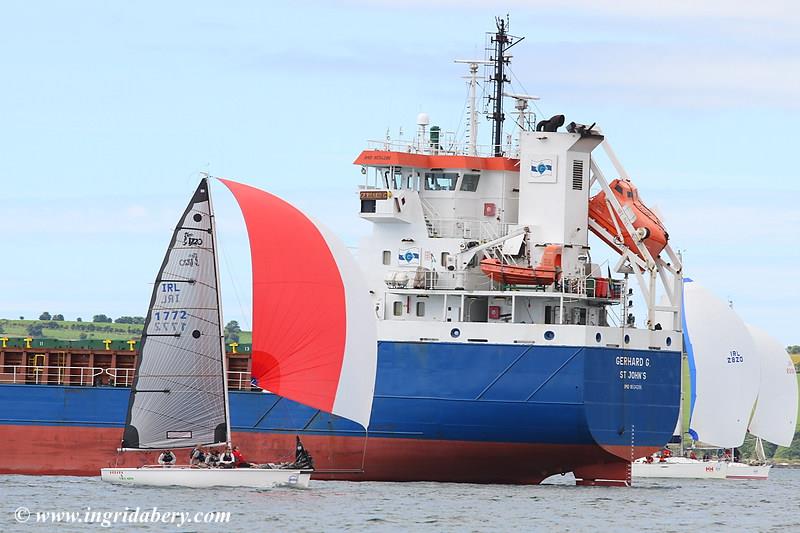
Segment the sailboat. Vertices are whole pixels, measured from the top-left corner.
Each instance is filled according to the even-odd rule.
[[[253,271],[253,376],[261,389],[354,421],[366,428],[369,424],[377,363],[376,331],[366,286],[349,251],[326,229],[283,200],[261,190],[229,180],[221,180],[235,196],[244,216],[250,242]],[[176,227],[156,279],[146,319],[120,451],[146,451],[230,445],[232,439],[226,373],[215,221],[207,176],[202,179]],[[265,488],[282,485],[308,488],[312,470],[299,468],[201,468],[194,466],[147,465],[137,468],[101,468],[103,481],[132,485],[206,487],[225,486]],[[287,268],[285,258],[301,250],[312,266]],[[317,310],[312,316],[299,306],[313,294]],[[280,250],[273,244],[280,234],[286,235],[293,235]]]
[[[788,447],[794,435],[797,413],[798,390],[795,371],[790,359],[779,343],[764,332],[745,324],[729,305],[695,282],[687,279],[684,285],[684,333],[690,373],[691,407],[689,434],[701,447],[732,449],[741,446],[748,431],[757,436],[756,451],[761,450],[759,460],[749,464],[735,461],[732,452],[729,460],[701,460],[682,457],[671,457],[654,461],[639,459],[633,465],[634,477],[749,479],[767,479],[771,467],[764,456],[760,438]],[[678,428],[682,427],[682,419],[678,420]]]
[[[726,478],[731,479],[767,479],[771,466],[767,462],[763,447],[763,441],[786,447],[791,446],[796,428],[798,409],[798,387],[795,367],[787,352],[780,343],[760,328],[747,324],[747,329],[753,341],[760,364],[758,397],[749,422],[748,432],[756,437],[755,449],[756,459],[754,465],[735,462],[729,463]]]

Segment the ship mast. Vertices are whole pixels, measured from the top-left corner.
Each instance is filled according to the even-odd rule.
[[[492,124],[493,151],[495,157],[503,156],[502,145],[502,134],[504,117],[503,110],[503,84],[511,81],[505,75],[504,68],[510,61],[510,57],[506,55],[507,50],[524,39],[510,36],[507,32],[509,24],[507,18],[496,17],[497,32],[492,36],[491,41],[494,45],[494,56],[489,59],[494,65],[494,72],[489,79],[493,84],[493,96],[488,97],[493,101],[493,111],[490,117]]]

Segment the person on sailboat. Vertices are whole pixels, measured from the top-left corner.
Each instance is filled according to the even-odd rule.
[[[245,461],[243,456],[238,446],[234,446],[232,451],[235,461],[235,468],[250,468],[252,465],[246,461]]]
[[[215,449],[211,449],[207,455],[205,461],[206,465],[211,468],[217,467],[219,462],[219,454]]]
[[[314,469],[314,465],[313,460],[311,456],[305,449],[299,437],[300,436],[296,436],[296,456],[295,461],[293,465],[295,468],[310,469]]]
[[[176,459],[174,454],[169,450],[164,450],[160,455],[158,459],[158,463],[163,466],[171,466],[176,463]]]
[[[205,461],[206,459],[205,454],[199,444],[198,446],[197,444],[190,454],[190,459],[189,464],[195,466],[205,466]]]
[[[219,459],[219,466],[223,468],[234,468],[236,463],[234,456],[230,447],[227,447],[221,455]]]

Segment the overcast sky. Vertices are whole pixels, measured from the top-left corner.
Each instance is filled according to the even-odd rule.
[[[0,316],[36,318],[44,310],[74,317],[142,315],[172,229],[203,170],[256,185],[283,196],[333,228],[352,246],[371,228],[358,218],[355,190],[362,176],[352,162],[368,140],[413,131],[416,114],[423,110],[444,130],[464,130],[465,71],[452,59],[482,57],[486,32],[494,28],[494,15],[511,13],[511,33],[527,39],[513,49],[513,91],[539,95],[538,115],[566,114],[569,121],[600,124],[646,201],[662,213],[675,248],[685,251],[686,273],[733,303],[745,320],[765,329],[785,344],[800,344],[798,305],[800,298],[800,177],[795,136],[800,120],[800,6],[791,1],[645,3],[637,1],[401,1],[302,2],[279,8],[264,2],[4,2],[0,19],[0,181],[2,185],[0,287]],[[249,325],[248,257],[241,223],[228,192],[217,186],[215,199],[222,228],[225,316]]]

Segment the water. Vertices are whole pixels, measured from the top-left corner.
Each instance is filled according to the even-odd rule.
[[[579,487],[568,485],[570,478],[554,478],[551,485],[523,486],[425,483],[365,483],[312,481],[311,490],[275,489],[264,491],[228,489],[136,488],[121,487],[100,482],[98,478],[15,476],[0,476],[0,500],[5,513],[0,525],[6,531],[185,531],[250,532],[257,531],[441,531],[614,531],[627,530],[667,532],[744,530],[749,531],[800,531],[800,510],[795,499],[800,492],[800,469],[772,469],[769,481],[681,480],[646,480],[631,488]],[[228,524],[122,524],[122,512],[116,524],[111,517],[105,528],[99,516],[95,524],[36,524],[36,512],[69,511],[84,521],[86,510],[108,513],[140,507],[140,517],[155,506],[159,513],[178,511],[193,515],[210,511],[230,511]],[[24,524],[17,521],[13,513],[23,505],[33,513]]]

